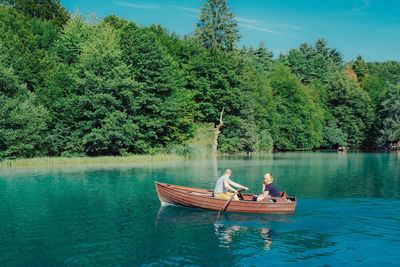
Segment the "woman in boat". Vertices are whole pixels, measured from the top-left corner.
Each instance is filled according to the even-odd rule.
[[[258,195],[256,199],[256,201],[260,201],[264,199],[266,197],[280,197],[280,192],[277,187],[273,182],[273,174],[266,173],[264,176],[263,180],[262,189],[262,194]]]
[[[241,188],[247,191],[249,189],[248,188],[241,185],[230,180],[230,176],[232,175],[232,171],[230,169],[226,169],[225,174],[220,177],[217,181],[214,190],[214,196],[215,198],[224,199],[229,199],[233,194],[235,200],[239,200],[238,196],[237,195],[238,191],[231,186],[234,186],[240,188]],[[229,190],[234,192],[235,193],[229,192],[227,191]]]

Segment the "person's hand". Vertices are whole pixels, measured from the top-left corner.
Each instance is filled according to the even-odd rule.
[[[244,187],[244,190],[247,191],[248,191],[248,187]]]

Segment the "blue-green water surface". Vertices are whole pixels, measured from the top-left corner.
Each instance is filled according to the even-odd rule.
[[[234,213],[223,213],[217,221],[217,212],[173,206],[161,207],[155,190],[154,181],[211,189],[216,181],[214,165],[211,160],[180,161],[163,163],[41,168],[0,168],[0,266],[161,266],[166,265],[207,266],[243,266],[294,265],[317,266],[327,265],[370,266],[396,266],[400,261],[400,155],[395,153],[354,153],[298,152],[292,153],[275,153],[264,156],[241,156],[221,157],[218,161],[218,173],[222,174],[225,168],[232,168],[232,180],[249,187],[252,194],[261,191],[262,175],[267,172],[273,172],[278,188],[298,198],[296,213],[287,215],[257,215]]]

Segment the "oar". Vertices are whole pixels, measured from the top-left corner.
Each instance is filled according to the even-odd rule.
[[[222,210],[225,211],[232,200],[234,198],[235,194],[233,194],[228,200],[225,204],[219,211],[217,216],[217,220],[218,219]],[[244,191],[244,189],[241,189],[237,190],[238,194],[241,194],[238,192],[243,191]]]

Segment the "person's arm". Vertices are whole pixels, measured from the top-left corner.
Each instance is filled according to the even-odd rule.
[[[230,180],[229,183],[234,186],[240,188],[247,190],[248,190],[248,188],[241,185]]]
[[[237,193],[237,190],[230,186],[230,184],[226,179],[224,182],[224,186],[229,190],[233,191],[233,192]]]
[[[268,196],[269,192],[270,191],[264,191],[262,194],[258,195],[257,200],[257,201],[261,201],[262,200],[267,196]]]

